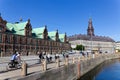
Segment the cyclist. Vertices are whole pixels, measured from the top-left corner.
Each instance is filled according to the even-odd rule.
[[[17,59],[16,55],[17,57],[16,51],[15,51],[12,56],[11,59],[11,67],[15,67],[15,64],[17,63]]]

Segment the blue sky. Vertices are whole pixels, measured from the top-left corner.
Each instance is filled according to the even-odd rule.
[[[108,36],[112,38],[116,41],[120,41],[120,0],[0,0],[0,12],[2,15],[3,19],[7,20],[9,22],[13,23],[17,21],[21,18],[25,21],[29,18],[31,19],[31,23],[33,28],[41,27],[45,25],[49,26],[48,27],[48,31],[53,31],[58,29],[59,31],[59,33],[64,33],[66,32],[68,36],[76,34],[87,34],[88,21],[90,17],[91,18],[92,18],[95,31],[95,35],[104,36]]]

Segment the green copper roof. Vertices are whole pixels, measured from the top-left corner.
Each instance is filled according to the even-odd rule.
[[[23,30],[19,31],[16,31],[15,35],[16,34],[21,35],[25,35],[25,31]]]
[[[24,35],[25,35],[25,30],[24,30],[28,22],[27,20],[26,22],[16,23],[7,23],[6,25],[7,29],[11,31],[13,34]],[[43,39],[43,35],[44,31],[46,28],[46,26],[38,28],[36,28],[32,29],[32,35],[33,37]],[[55,42],[57,31],[51,31],[53,32],[48,32],[49,41],[50,40],[54,40]],[[64,40],[65,34],[59,34],[59,36],[60,42],[64,42]]]
[[[59,38],[61,42],[65,42],[64,41],[65,34],[59,34]]]
[[[33,32],[35,34],[37,38],[39,38],[43,39],[43,33],[45,29],[45,27],[40,27],[42,28],[35,28],[32,30],[32,34]]]
[[[32,33],[34,33],[38,35],[42,35],[45,29],[45,27],[40,27],[42,28],[34,28],[32,31]]]
[[[24,35],[24,28],[26,27],[27,21],[26,22],[16,23],[7,23],[6,25],[7,29],[11,31],[15,34],[22,35]]]
[[[7,23],[6,26],[8,30],[12,31],[14,28],[13,29],[13,24],[11,23]]]
[[[53,32],[48,32],[48,35],[51,40],[55,40],[57,31],[51,31]]]

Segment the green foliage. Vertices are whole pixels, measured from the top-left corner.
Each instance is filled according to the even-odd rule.
[[[82,45],[77,45],[75,49],[78,50],[82,50],[80,51],[85,50],[85,47]]]

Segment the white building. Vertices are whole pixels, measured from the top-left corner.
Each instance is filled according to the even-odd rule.
[[[116,42],[116,52],[119,52],[120,50],[120,41]]]
[[[115,48],[116,44],[115,46],[115,41],[112,39],[108,37],[99,36],[95,36],[94,33],[94,29],[92,24],[92,20],[90,19],[88,23],[87,35],[77,34],[79,35],[74,35],[69,37],[69,42],[71,43],[71,47],[74,48],[77,46],[75,45],[81,45],[85,46],[85,51],[94,51],[96,53],[100,53],[98,52],[105,53],[114,53],[115,52]]]

